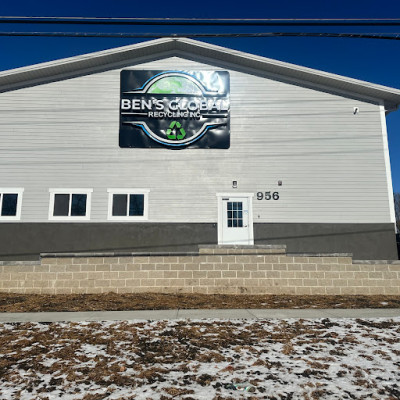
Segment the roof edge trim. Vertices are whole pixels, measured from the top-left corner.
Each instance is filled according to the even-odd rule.
[[[197,55],[230,63],[303,81],[349,92],[372,98],[380,99],[389,105],[391,110],[400,105],[400,90],[393,88],[310,68],[268,58],[223,47],[187,38],[162,38],[141,42],[135,44],[47,62],[0,72],[0,91],[8,91],[35,84],[39,84],[43,79],[60,76],[61,80],[63,75],[78,75],[80,71],[89,70],[98,66],[106,66],[129,60],[139,59],[171,51],[177,51],[193,55]]]

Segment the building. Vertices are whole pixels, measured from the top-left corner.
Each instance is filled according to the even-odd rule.
[[[161,39],[12,70],[0,72],[0,238],[0,260],[36,260],[41,252],[79,252],[190,251],[202,244],[286,244],[288,253],[353,253],[355,259],[397,259],[394,209],[385,116],[400,105],[400,90],[390,88],[187,39]]]

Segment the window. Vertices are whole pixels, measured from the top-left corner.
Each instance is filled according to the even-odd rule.
[[[238,227],[243,227],[243,203],[241,202],[228,202],[227,205],[227,216],[228,228],[231,227],[237,228]]]
[[[5,221],[20,220],[21,214],[22,196],[24,189],[20,188],[0,188],[0,221]]]
[[[90,220],[90,210],[92,189],[49,189],[50,195],[49,218],[51,220]]]
[[[108,219],[111,220],[148,220],[148,197],[149,189],[108,189],[109,196]]]

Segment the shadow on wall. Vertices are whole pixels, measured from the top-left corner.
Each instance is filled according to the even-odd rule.
[[[396,236],[397,249],[398,253],[398,258],[400,261],[400,233],[397,233]]]

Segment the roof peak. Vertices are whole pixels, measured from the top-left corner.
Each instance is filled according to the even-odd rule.
[[[188,38],[162,38],[66,58],[13,69],[0,72],[0,91],[2,92],[40,84],[55,80],[72,78],[81,74],[98,72],[102,69],[112,68],[125,65],[130,61],[135,61],[138,65],[155,57],[161,58],[175,55],[182,56],[186,54],[199,59],[216,60],[228,67],[236,67],[253,72],[256,71],[273,76],[282,76],[291,81],[310,84],[321,90],[334,90],[360,96],[368,100],[375,100],[384,102],[387,109],[397,108],[400,103],[400,90],[359,80],[264,57]]]

